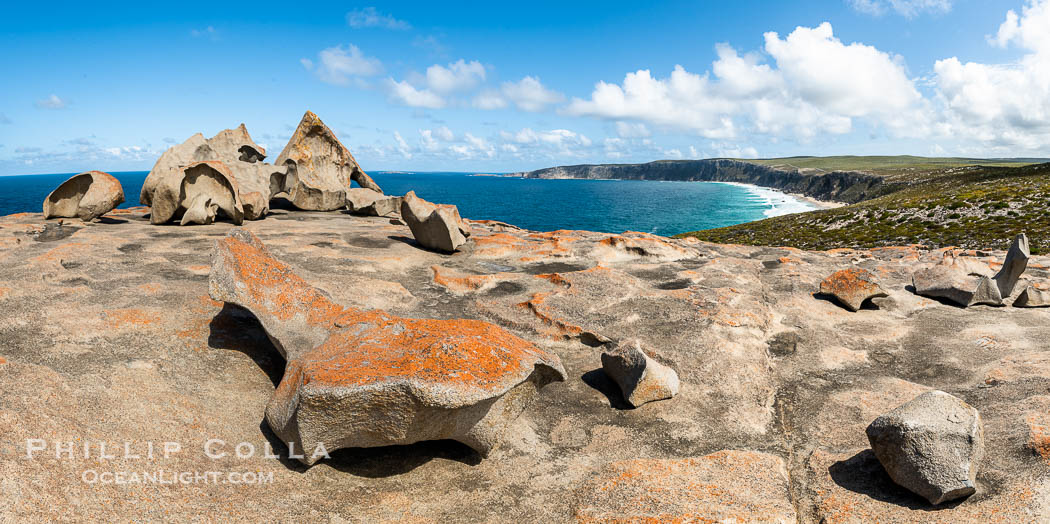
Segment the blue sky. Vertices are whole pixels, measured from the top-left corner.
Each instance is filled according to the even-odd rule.
[[[9,22],[0,31],[0,63],[8,74],[0,95],[0,174],[149,169],[162,151],[198,131],[208,136],[242,122],[275,159],[306,108],[318,113],[351,149],[366,170],[515,171],[571,163],[651,161],[656,159],[851,154],[899,154],[989,156],[1050,156],[1050,0],[839,0],[780,2],[694,0],[681,2],[578,2],[480,3],[449,6],[436,2],[303,3],[197,4],[19,4],[6,7]]]

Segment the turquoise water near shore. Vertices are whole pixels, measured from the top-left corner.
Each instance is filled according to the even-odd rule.
[[[745,185],[701,182],[629,181],[617,180],[545,180],[471,175],[467,173],[372,172],[372,176],[386,193],[399,195],[412,190],[426,200],[457,205],[466,218],[499,220],[531,230],[581,229],[617,233],[630,230],[666,235],[743,223],[781,214],[810,210],[811,205],[777,191]],[[43,198],[72,174],[0,176],[0,215],[22,212],[40,212]],[[138,197],[147,172],[111,172],[123,184],[126,202],[119,207],[138,206]]]

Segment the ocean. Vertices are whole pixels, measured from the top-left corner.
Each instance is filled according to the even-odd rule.
[[[472,175],[467,173],[429,172],[372,172],[371,175],[387,194],[401,195],[412,189],[420,197],[433,202],[457,205],[462,216],[472,219],[489,219],[502,221],[531,230],[579,229],[614,233],[637,231],[666,235],[743,223],[783,214],[807,211],[814,208],[811,204],[775,190],[741,184],[702,182],[595,180],[546,180]],[[51,191],[73,174],[0,176],[0,215],[22,212],[40,212],[43,200]],[[136,206],[146,172],[112,172],[123,186],[126,200],[120,207]]]

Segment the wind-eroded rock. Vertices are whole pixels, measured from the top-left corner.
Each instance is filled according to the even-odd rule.
[[[292,204],[301,209],[326,211],[340,209],[346,205],[346,191],[351,188],[351,182],[357,182],[361,187],[382,193],[381,189],[360,167],[350,152],[315,113],[307,111],[286,146],[276,160],[276,164],[287,168],[287,176],[283,188]]]
[[[358,215],[369,216],[384,216],[390,214],[399,212],[401,207],[402,197],[388,196],[373,190],[365,188],[352,188],[346,191],[347,200],[346,205],[350,213]]]
[[[888,295],[877,283],[871,272],[860,268],[853,268],[837,271],[820,283],[820,293],[834,296],[839,303],[851,311],[857,312],[864,302],[876,297],[887,297]]]
[[[866,431],[874,453],[894,482],[925,498],[934,505],[972,495],[976,490],[976,473],[984,454],[984,434],[980,416],[976,409],[957,398],[941,391],[930,391],[879,417],[869,425]]]
[[[267,423],[282,440],[304,450],[383,446],[441,439],[457,440],[485,455],[501,441],[507,428],[538,395],[538,390],[550,382],[566,379],[559,358],[489,323],[470,320],[403,319],[383,312],[344,308],[294,274],[288,266],[274,259],[256,237],[240,229],[217,242],[209,285],[211,297],[244,307],[255,315],[288,361],[282,380],[266,409]],[[308,453],[302,460],[310,465],[319,458]]]
[[[206,141],[199,132],[183,143],[168,149],[159,159],[145,180],[140,197],[141,202],[154,208],[154,216],[161,216],[154,224],[164,223],[174,217],[190,215],[180,223],[211,223],[218,209],[223,209],[231,220],[239,224],[241,219],[254,220],[262,218],[268,213],[270,200],[283,189],[286,177],[285,168],[264,163],[265,150],[252,140],[244,124],[234,129],[225,129]],[[184,194],[175,189],[185,181],[188,167],[206,161],[230,183],[220,181],[219,185],[228,186],[233,190],[237,206],[228,203],[226,197],[211,193],[202,197],[195,193]],[[240,208],[236,213],[234,207]]]
[[[1012,294],[1016,285],[1027,266],[1030,254],[1027,236],[1022,233],[1015,237],[1000,271],[992,277],[988,267],[956,256],[946,254],[941,264],[916,272],[913,277],[913,283],[917,294],[947,299],[965,307],[980,304],[999,306]]]
[[[124,201],[124,193],[119,181],[107,173],[99,171],[89,171],[71,177],[48,195],[43,204],[44,218],[60,217],[65,218],[77,217],[86,223],[111,211]]]
[[[677,373],[669,367],[653,359],[646,354],[637,340],[620,341],[615,347],[602,352],[601,358],[602,366],[605,373],[618,384],[624,397],[632,406],[637,407],[649,402],[672,398],[678,393],[680,384]]]
[[[236,128],[224,130],[207,140],[199,132],[183,142],[168,149],[159,158],[145,180],[140,195],[141,205],[151,206],[153,199],[153,194],[170,172],[197,162],[215,160],[230,164],[236,161],[251,163],[261,162],[265,155],[265,150],[253,141],[243,123]]]
[[[988,274],[988,266],[947,253],[941,263],[918,271],[913,276],[913,285],[918,295],[945,299],[965,307],[981,304],[1002,305],[1002,295],[996,282]]]
[[[403,198],[401,205],[401,214],[417,241],[425,247],[446,252],[453,252],[466,241],[471,234],[470,227],[460,216],[456,206],[450,205],[436,205],[417,197],[414,191],[409,191]]]
[[[152,224],[164,224],[181,215],[180,225],[195,224],[209,224],[213,222],[220,211],[235,224],[242,224],[244,213],[236,183],[226,165],[217,161],[204,161],[194,163],[188,166],[171,170],[154,189],[150,220]]]
[[[1013,305],[1016,307],[1050,307],[1050,289],[1042,289],[1029,285],[1022,291]]]

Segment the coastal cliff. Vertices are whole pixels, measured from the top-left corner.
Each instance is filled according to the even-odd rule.
[[[514,174],[525,178],[556,179],[560,178],[638,180],[732,182],[752,184],[800,194],[820,200],[854,203],[882,196],[900,188],[900,183],[890,183],[883,176],[853,171],[836,171],[824,173],[805,173],[800,170],[766,166],[732,159],[706,159],[702,160],[667,160],[638,164],[608,164],[561,166]]]

